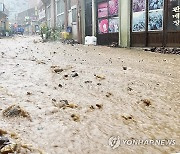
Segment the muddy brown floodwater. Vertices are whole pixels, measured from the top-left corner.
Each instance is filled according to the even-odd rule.
[[[41,43],[39,37],[17,37],[1,39],[0,43],[0,129],[18,135],[20,141],[40,150],[47,154],[110,154],[164,154],[180,152],[180,56],[176,55],[166,55],[155,53],[145,52],[139,49],[124,49],[99,46],[69,45],[64,45],[58,42],[53,42]],[[130,141],[135,140],[171,140],[176,143],[167,145],[161,144],[143,144],[135,145]],[[117,140],[118,136],[121,141],[121,146]],[[24,153],[34,153],[28,150]],[[123,144],[125,140],[128,140],[127,144]],[[7,112],[7,108],[12,110]]]

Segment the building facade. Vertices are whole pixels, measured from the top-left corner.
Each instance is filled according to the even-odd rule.
[[[130,46],[135,47],[142,46],[140,47],[149,46],[175,46],[180,47],[180,0],[85,0],[82,1],[83,11],[82,15],[85,18],[83,30],[84,32],[84,36],[96,36],[99,44],[110,44],[114,42],[119,44],[119,46],[126,47]]]
[[[17,20],[17,24],[22,26],[24,29],[25,34],[29,34],[31,35],[36,33],[36,28],[37,28],[39,24],[38,23],[38,13],[37,8],[33,8],[26,10],[22,12],[18,13]]]
[[[81,17],[80,8],[80,4],[79,0],[42,0],[43,4],[44,3],[46,10],[46,18],[48,27],[53,28],[59,29],[60,31],[62,30],[66,31],[67,30],[71,32],[72,34],[72,38],[80,43],[82,43],[81,30],[80,15]]]
[[[8,14],[8,11],[3,3],[0,3],[0,36],[5,36],[7,30],[9,30]]]
[[[122,47],[142,47],[161,46],[165,46],[180,47],[180,0],[55,0],[42,0],[46,5],[46,14],[48,26],[53,27],[57,27],[66,29],[68,27],[72,27],[73,38],[77,40],[81,43],[84,43],[85,37],[88,36],[97,36],[97,43],[101,45],[107,45],[116,44]]]

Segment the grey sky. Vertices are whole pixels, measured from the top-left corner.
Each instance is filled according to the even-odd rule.
[[[9,20],[11,21],[15,20],[16,17],[18,13],[19,13],[33,7],[37,5],[40,0],[0,0],[0,2],[3,2],[6,6],[6,7],[9,11]]]

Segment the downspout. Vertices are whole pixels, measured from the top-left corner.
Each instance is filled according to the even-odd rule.
[[[119,24],[119,46],[121,46],[121,18],[122,20],[121,15],[121,0],[119,0],[118,3],[119,6],[118,7],[119,10],[118,10]]]
[[[77,0],[77,27],[78,41],[80,43],[82,43],[82,38],[81,40],[82,33],[80,24],[81,26],[80,22],[81,24],[81,18],[80,11],[81,13],[80,8],[80,4],[79,0]]]
[[[83,43],[82,40],[82,15],[81,17],[82,13],[82,6],[80,2],[79,3],[79,27],[80,31],[79,29],[80,41],[81,45]]]
[[[55,0],[51,0],[51,24],[52,24],[51,26],[54,30],[56,26],[56,9]]]
[[[65,30],[67,30],[68,24],[68,9],[67,0],[64,0],[65,8],[65,28],[64,26]]]
[[[96,9],[97,11],[96,5],[96,1],[94,0],[92,0],[92,36],[96,36]]]

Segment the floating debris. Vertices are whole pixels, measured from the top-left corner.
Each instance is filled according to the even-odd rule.
[[[72,114],[71,117],[75,122],[79,122],[80,120],[80,115],[76,114]]]
[[[101,80],[105,80],[105,76],[95,75],[97,74],[93,75],[97,78],[95,79]]]
[[[123,70],[127,70],[127,66],[126,68],[124,65]]]
[[[152,105],[151,101],[147,99],[142,99],[144,100],[140,100],[146,105],[144,106],[148,106]]]
[[[10,133],[4,130],[0,129],[0,154],[6,154],[15,153],[13,154],[20,153],[32,153],[43,154],[42,150],[34,148],[33,147],[32,145],[24,144],[21,143],[21,139],[14,133]],[[9,137],[6,137],[7,136]]]
[[[27,92],[27,95],[32,95],[32,93],[31,92]]]
[[[88,83],[92,83],[92,81],[86,81],[83,83],[87,84]]]
[[[113,94],[109,92],[107,92],[106,97],[114,96],[113,95]]]
[[[133,119],[135,118],[131,115],[126,115],[128,116],[122,115],[124,116],[120,116],[123,118],[123,123],[127,125],[133,122],[137,122]]]
[[[102,104],[96,104],[96,108],[97,106],[100,110],[101,108],[102,110],[103,106]]]
[[[79,76],[78,73],[75,73],[71,76],[74,77],[78,77]]]
[[[29,113],[23,110],[20,106],[14,105],[13,105],[9,107],[3,111],[3,116],[8,117],[25,117],[31,119]]]
[[[157,52],[157,53],[170,54],[176,54],[180,55],[180,48],[172,48],[158,47],[153,47],[151,48],[144,48],[144,51]]]
[[[78,107],[78,105],[71,103],[70,103],[66,100],[60,100],[58,103],[56,100],[52,102],[55,107],[62,108],[62,109],[71,108],[73,109]],[[53,100],[54,100],[54,99],[53,98]]]
[[[0,149],[1,149],[5,146],[9,144],[10,144],[9,139],[7,138],[8,137],[0,136]]]

